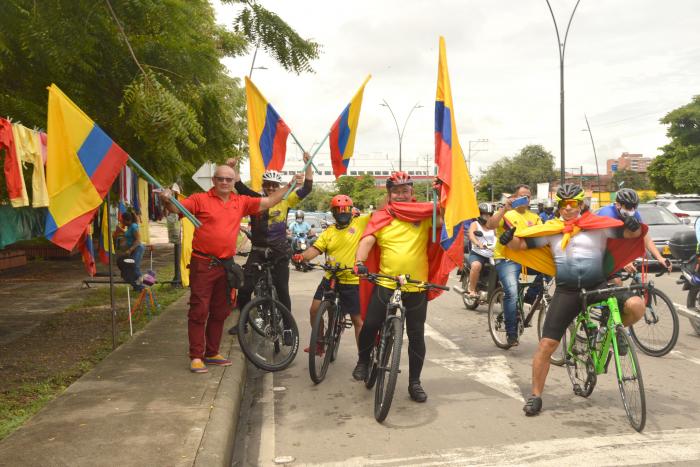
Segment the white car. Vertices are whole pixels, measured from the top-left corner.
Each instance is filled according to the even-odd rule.
[[[680,195],[676,196],[659,196],[656,200],[649,201],[649,204],[654,204],[665,207],[684,222],[690,225],[694,225],[695,221],[700,217],[700,197],[689,195]],[[683,221],[687,218],[690,221]]]

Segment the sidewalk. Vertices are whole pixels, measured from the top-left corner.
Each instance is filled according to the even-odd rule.
[[[225,334],[220,352],[233,360],[233,366],[226,368],[209,367],[209,373],[196,375],[188,371],[187,345],[187,302],[189,295],[184,295],[131,340],[112,353],[92,371],[82,377],[19,429],[0,443],[0,466],[136,466],[229,466],[242,392],[245,384],[246,362],[235,339]],[[233,318],[229,318],[226,328],[233,324]]]

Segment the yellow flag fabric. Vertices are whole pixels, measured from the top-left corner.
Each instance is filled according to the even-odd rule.
[[[190,220],[184,217],[181,219],[182,231],[180,263],[181,279],[184,287],[188,287],[190,283],[189,276],[189,269],[188,267],[190,263],[192,252],[192,242],[195,230],[194,226]]]
[[[141,201],[140,206],[141,212],[139,226],[139,230],[142,243],[146,244],[150,244],[149,216],[148,197],[148,182],[140,177],[138,180],[138,194]]]

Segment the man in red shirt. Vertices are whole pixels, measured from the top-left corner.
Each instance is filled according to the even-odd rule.
[[[193,251],[190,264],[190,306],[188,317],[189,352],[191,361],[190,370],[196,373],[207,373],[206,364],[225,366],[231,365],[231,361],[220,355],[219,350],[224,322],[231,312],[226,273],[220,261],[232,259],[235,254],[236,242],[242,218],[273,206],[281,201],[287,189],[281,189],[267,197],[255,198],[234,194],[233,188],[237,175],[233,168],[225,165],[217,167],[212,179],[214,187],[205,193],[195,193],[180,203],[203,223],[195,231],[192,244]],[[169,211],[178,212],[177,208],[170,202],[173,193],[166,189],[160,196]],[[303,174],[297,174],[290,184],[303,184]]]

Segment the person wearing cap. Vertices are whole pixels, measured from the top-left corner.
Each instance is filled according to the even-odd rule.
[[[234,182],[239,179],[237,172],[229,165],[218,166],[212,178],[213,187],[207,192],[193,194],[180,203],[201,222],[201,226],[195,229],[192,244],[192,255],[189,267],[190,273],[190,294],[188,320],[190,371],[194,373],[207,373],[207,365],[229,366],[232,362],[220,354],[219,350],[224,322],[231,312],[229,291],[226,272],[220,262],[231,260],[236,253],[236,240],[240,229],[241,219],[247,215],[255,214],[279,203],[284,195],[284,190],[271,192],[269,196],[256,198],[235,194],[233,190]],[[165,190],[158,195],[169,212],[179,212],[177,207],[171,201],[173,195],[171,190]],[[294,178],[293,183],[302,183],[303,175],[298,173]]]

